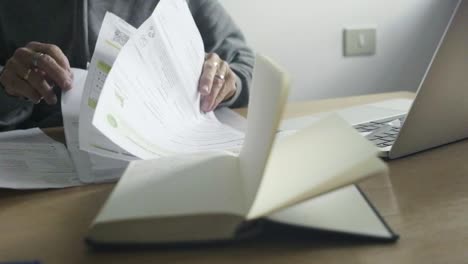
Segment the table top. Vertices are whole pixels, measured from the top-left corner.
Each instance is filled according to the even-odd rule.
[[[468,139],[404,158],[388,162],[391,175],[372,178],[359,184],[389,224],[401,237],[397,243],[389,244],[313,233],[297,237],[284,235],[273,236],[265,235],[252,240],[224,245],[200,246],[187,248],[165,248],[134,251],[94,252],[85,245],[83,238],[95,215],[113,188],[114,184],[103,184],[57,190],[35,191],[22,191],[0,190],[0,261],[39,260],[43,263],[238,263],[468,263],[468,164],[465,160],[468,156]],[[393,98],[413,98],[415,94],[405,92],[352,97],[289,104],[285,117],[292,117]]]

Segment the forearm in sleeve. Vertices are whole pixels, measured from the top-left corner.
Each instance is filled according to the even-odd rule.
[[[193,0],[189,2],[196,22],[204,41],[205,49],[207,53],[213,52],[217,54],[230,65],[231,69],[235,72],[238,78],[236,81],[237,87],[237,92],[232,99],[222,105],[233,107],[241,107],[247,105],[249,97],[249,92],[254,64],[255,60],[253,51],[249,48],[241,31],[234,22],[218,1],[214,0]]]
[[[15,129],[17,125],[24,121],[31,116],[33,108],[33,103],[18,97],[14,97],[7,94],[2,84],[0,82],[0,131],[5,131]],[[3,68],[4,67],[0,66],[0,76],[3,72]]]

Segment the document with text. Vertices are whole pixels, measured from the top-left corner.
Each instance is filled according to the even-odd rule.
[[[44,133],[41,129],[37,128],[33,128],[31,129],[19,130],[15,130],[3,132],[0,133],[0,142],[15,143],[56,143],[56,141],[51,138]]]
[[[219,122],[213,113],[201,113],[200,108],[200,95],[198,91],[198,84],[205,57],[205,53],[202,39],[185,0],[160,1],[152,16],[129,38],[115,61],[103,87],[94,115],[93,124],[99,131],[120,147],[138,158],[147,159],[177,154],[210,150],[238,150],[242,145],[244,134]]]
[[[79,140],[79,120],[82,107],[86,107],[81,104],[84,88],[85,81],[87,78],[87,71],[79,69],[72,69],[74,74],[73,89],[63,93],[61,102],[62,106],[62,112],[67,145],[68,150],[75,167],[80,180],[84,183],[93,183],[117,180],[122,174],[128,164],[128,160],[117,159],[98,155],[91,152],[87,152],[80,149]]]
[[[133,156],[112,142],[106,137],[101,134],[92,124],[92,119],[100,97],[101,91],[114,62],[122,48],[136,29],[120,18],[109,12],[105,15],[97,41],[94,54],[89,67],[87,76],[84,87],[81,104],[79,122],[79,139],[80,149],[88,152],[95,153],[127,160],[135,160]]]
[[[1,141],[0,144],[0,188],[23,189],[56,188],[60,188],[81,185],[69,155],[65,146],[59,143],[39,143],[35,142],[21,143],[17,142],[13,143]]]

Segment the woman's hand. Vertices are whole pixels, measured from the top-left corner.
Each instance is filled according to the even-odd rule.
[[[202,111],[207,112],[213,111],[220,103],[229,99],[235,95],[237,87],[236,86],[236,82],[237,76],[231,69],[228,63],[224,61],[215,53],[207,54],[199,84],[199,90],[202,96],[201,103],[201,107]]]
[[[26,47],[18,48],[13,55],[7,62],[0,77],[0,82],[4,87],[6,93],[12,96],[24,97],[35,103],[39,103],[43,99],[49,104],[57,104],[57,98],[52,88],[55,84],[65,91],[71,89],[73,77],[68,60],[62,51],[58,47],[54,45],[35,42],[31,42]]]

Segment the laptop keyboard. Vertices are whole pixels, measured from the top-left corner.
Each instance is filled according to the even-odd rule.
[[[364,137],[372,142],[378,147],[382,148],[385,147],[392,146],[400,130],[400,128],[404,121],[406,115],[403,115],[384,119],[356,125],[354,127],[358,132],[363,133],[370,133]]]

